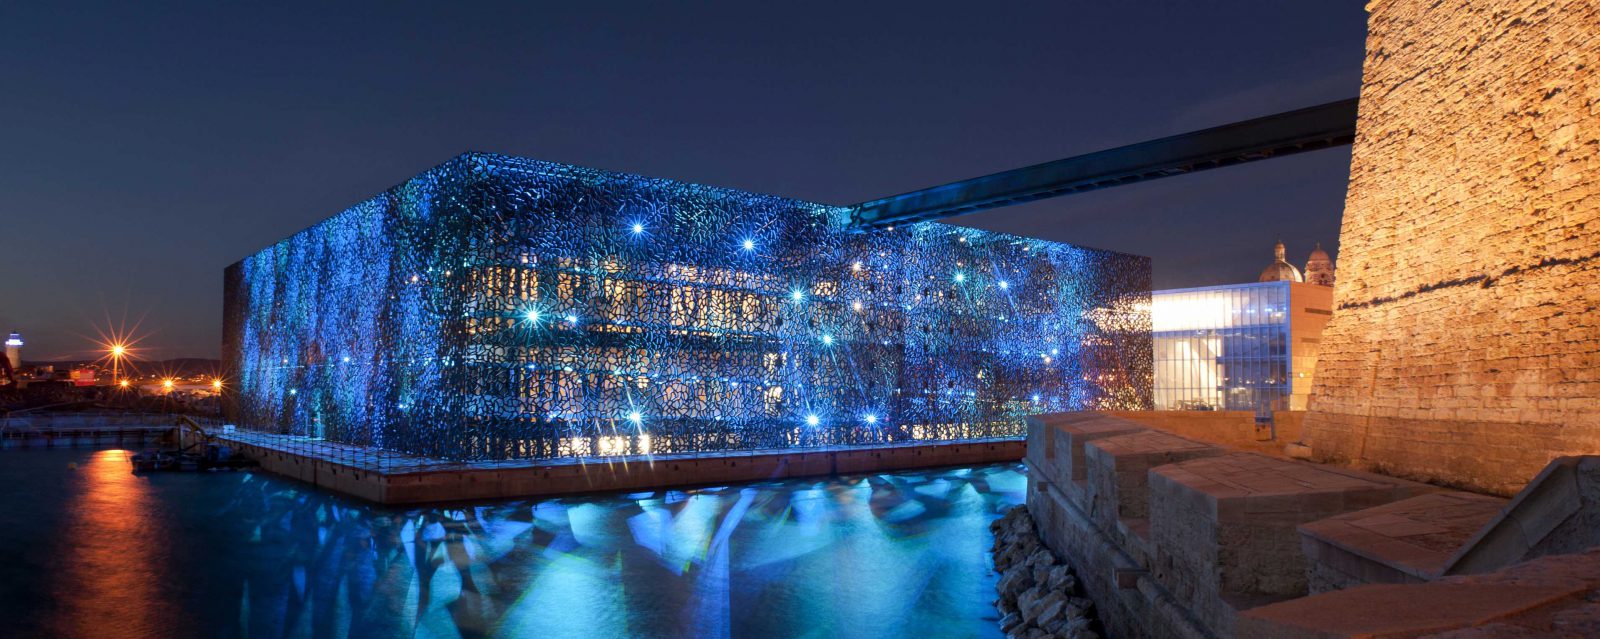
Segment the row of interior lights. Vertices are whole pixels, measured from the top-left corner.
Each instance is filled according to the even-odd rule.
[[[755,251],[756,245],[753,239],[747,238],[742,240],[740,246],[746,252]],[[641,223],[635,222],[631,227],[631,232],[635,235],[640,235],[644,233],[646,227]],[[859,260],[852,263],[852,270],[859,272],[865,268],[864,264]],[[961,272],[956,272],[953,277],[955,282],[960,283],[965,282],[965,275]],[[1009,281],[1001,280],[996,283],[1000,289],[1005,290],[1009,289]],[[795,301],[802,301],[804,297],[803,293],[796,291],[792,294]],[[960,241],[966,243],[964,236]],[[892,226],[889,230],[893,230]]]
[[[536,323],[542,319],[543,315],[538,309],[531,309],[525,312],[525,317],[529,322]],[[792,301],[796,303],[802,302],[807,298],[802,290],[793,290],[790,295]],[[567,314],[562,320],[571,325],[576,325],[578,321],[577,315]],[[851,303],[852,310],[860,312],[865,306],[858,300]],[[1003,280],[997,283],[1001,289],[1007,289],[1009,285]],[[964,277],[961,273],[957,273],[954,279],[958,282],[963,281]]]
[[[529,309],[525,315],[529,323],[538,323],[542,318],[542,313],[536,309]],[[637,411],[631,411],[626,418],[636,426],[643,423],[643,415]],[[753,239],[748,238],[741,240],[740,247],[747,252],[754,251],[757,245]],[[820,416],[809,414],[805,418],[805,423],[809,426],[818,426],[821,422]],[[645,227],[642,223],[634,222],[629,230],[635,235],[642,235],[645,231]],[[796,290],[791,292],[791,298],[795,303],[803,302],[806,298],[804,291]],[[878,416],[870,414],[863,417],[863,421],[871,426],[878,422]],[[959,271],[954,274],[953,278],[956,283],[965,283],[965,274]],[[569,314],[563,318],[566,323],[574,325],[579,321],[575,315]],[[834,340],[831,335],[824,334],[821,339],[823,344],[831,346]],[[1009,281],[999,280],[996,285],[1003,290],[1009,290]],[[852,264],[852,270],[860,271],[865,268],[862,262],[857,261]],[[852,309],[859,311],[862,307],[860,301],[852,302]],[[1038,403],[1039,395],[1032,395],[1032,401]],[[290,389],[290,395],[296,394],[295,389]],[[966,242],[963,236],[959,241]],[[418,279],[413,275],[413,282]],[[1046,363],[1050,359],[1045,357]],[[348,362],[347,356],[344,361]]]
[[[644,417],[642,413],[638,411],[631,411],[627,416],[628,421],[636,426],[642,425]],[[807,426],[815,427],[821,425],[821,418],[815,414],[809,414],[803,419]],[[868,414],[862,417],[862,421],[869,425],[876,425],[879,420],[875,414]]]

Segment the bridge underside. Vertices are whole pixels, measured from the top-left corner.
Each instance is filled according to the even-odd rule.
[[[855,205],[851,211],[851,224],[862,230],[949,217],[1002,206],[1116,186],[1347,144],[1354,140],[1358,100],[1350,99],[1058,160],[933,187]]]

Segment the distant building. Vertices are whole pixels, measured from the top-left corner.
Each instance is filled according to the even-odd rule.
[[[1305,282],[1302,272],[1287,261],[1286,256],[1285,245],[1280,241],[1275,244],[1275,262],[1264,269],[1258,279],[1259,282],[1287,281],[1294,282]]]
[[[70,373],[70,379],[75,387],[95,386],[97,383],[97,372],[95,369],[86,367],[74,367]]]
[[[20,350],[24,343],[19,333],[15,332],[11,332],[8,338],[5,342],[5,355],[9,362],[12,370],[16,371],[20,369],[22,365]]]
[[[1154,361],[1154,403],[1156,410],[1247,410],[1261,412],[1305,409],[1315,370],[1322,329],[1332,316],[1332,287],[1306,280],[1299,270],[1286,261],[1284,246],[1280,241],[1275,248],[1276,261],[1261,272],[1261,282],[1159,291],[1152,292],[1152,314]],[[1318,247],[1306,269],[1320,281],[1333,281],[1332,260]]]

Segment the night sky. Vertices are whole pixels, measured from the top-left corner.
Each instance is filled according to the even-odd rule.
[[[0,10],[0,330],[22,331],[28,361],[93,357],[90,339],[109,324],[139,325],[143,358],[218,356],[223,267],[469,148],[845,205],[1005,169],[1354,96],[1358,92],[1365,31],[1363,3],[1351,0],[1184,2],[881,3],[772,3],[744,0],[683,7],[668,3],[392,3],[286,6],[7,3]],[[1281,235],[1298,266],[1316,241],[1335,251],[1350,156],[1348,147],[959,217],[953,223],[1153,256],[1157,288],[1251,281],[1270,260],[1272,241]]]

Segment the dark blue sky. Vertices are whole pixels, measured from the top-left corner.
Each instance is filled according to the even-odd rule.
[[[85,357],[98,325],[140,321],[145,357],[217,356],[220,341],[221,273],[225,265],[467,149],[492,151],[844,205],[976,175],[1353,96],[1358,90],[1365,31],[1363,4],[1352,0],[1173,2],[885,3],[740,1],[681,6],[670,3],[394,3],[276,6],[225,3],[5,4],[0,9],[0,328],[24,332],[30,361]],[[1159,288],[1253,280],[1280,234],[1298,264],[1316,241],[1335,249],[1350,152],[1343,148],[955,218],[959,224],[1153,256]]]

